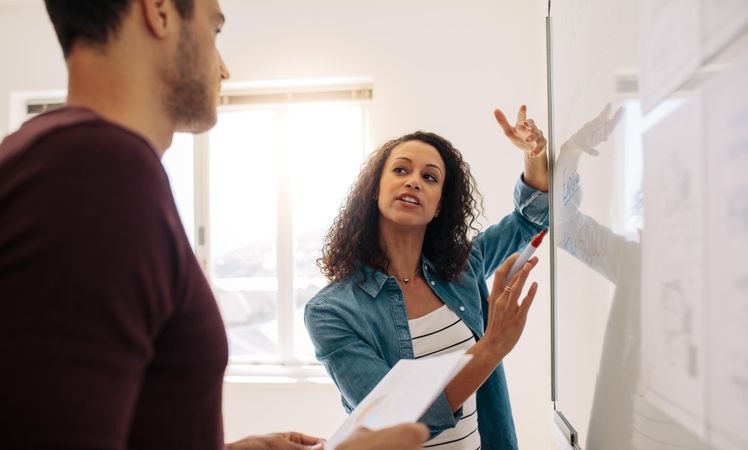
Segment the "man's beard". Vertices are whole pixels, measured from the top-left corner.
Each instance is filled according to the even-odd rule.
[[[180,36],[175,64],[166,82],[166,93],[164,99],[167,111],[177,131],[196,132],[204,132],[216,124],[216,108],[213,89],[218,89],[211,84],[207,76],[200,76],[206,72],[205,68],[195,52],[197,46],[192,35],[185,24],[180,31]]]

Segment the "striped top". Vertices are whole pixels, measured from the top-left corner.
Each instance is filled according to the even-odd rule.
[[[414,354],[415,359],[433,356],[469,348],[476,342],[471,330],[444,304],[443,306],[421,317],[408,321],[411,335]],[[454,428],[446,430],[422,446],[427,449],[432,448],[436,450],[477,450],[482,446],[478,429],[478,421],[475,392],[463,403],[463,417],[459,420]]]

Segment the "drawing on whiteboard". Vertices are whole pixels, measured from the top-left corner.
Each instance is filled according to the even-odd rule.
[[[701,45],[702,33],[701,2],[677,0],[650,0],[642,2],[641,14],[642,24],[640,42],[641,89],[643,109],[648,112],[690,77],[700,65],[702,58]]]
[[[726,218],[727,231],[732,235],[739,235],[748,237],[748,185],[743,185],[735,188],[728,194],[726,204]]]
[[[562,248],[567,251],[571,255],[576,257],[577,255],[577,250],[575,245],[575,241],[572,236],[566,235],[565,235],[562,240],[561,248]]]
[[[732,290],[736,295],[733,297],[737,304],[734,305],[733,314],[731,313],[732,325],[735,329],[734,336],[738,342],[745,342],[748,337],[748,331],[745,326],[748,321],[748,273],[744,273],[735,279]],[[748,355],[743,349],[743,345],[737,345],[732,351],[733,368],[730,379],[733,384],[733,389],[739,394],[739,400],[742,405],[745,417],[748,417]]]
[[[642,303],[643,348],[647,370],[644,379],[645,400],[661,410],[680,426],[702,439],[707,438],[706,413],[706,331],[705,270],[699,265],[705,260],[706,238],[705,223],[708,217],[705,195],[703,136],[700,126],[703,117],[700,97],[694,96],[679,105],[650,127],[644,134],[645,238],[643,242],[642,285]]]
[[[661,288],[661,310],[664,316],[665,348],[665,356],[669,364],[695,379],[698,375],[698,362],[697,355],[698,347],[694,344],[693,327],[694,314],[693,307],[689,299],[683,280],[676,278],[663,282]]]
[[[748,252],[748,182],[745,176],[748,165],[748,129],[745,124],[748,119],[748,92],[745,81],[748,76],[748,55],[744,52],[733,66],[711,80],[702,88],[705,110],[710,113],[705,118],[704,133],[708,136],[706,158],[708,187],[706,200],[710,208],[707,224],[710,238],[708,251],[707,270],[709,333],[708,357],[709,419],[715,431],[714,436],[733,444],[727,448],[748,448],[748,350],[748,338],[748,266],[745,262],[745,256]],[[726,5],[726,10],[715,10],[716,3],[705,3],[719,21],[740,21],[748,17],[745,0],[741,0],[743,19],[737,16],[733,5]],[[712,31],[722,35],[724,30],[714,27]]]
[[[740,399],[744,405],[748,405],[748,364],[744,369],[744,373],[740,374],[735,374],[731,377],[731,381],[732,381],[736,390],[742,393],[742,394]]]
[[[729,361],[725,369],[729,374],[725,379],[728,385],[724,387],[730,394],[732,398],[732,413],[739,417],[748,418],[748,359],[743,352],[735,349],[728,354]]]
[[[702,39],[704,44],[704,58],[707,58],[716,52],[728,42],[732,39],[735,34],[739,32],[742,27],[748,20],[748,10],[745,6],[745,0],[709,0],[703,2],[703,12],[704,26]]]
[[[672,29],[672,17],[678,17],[678,12],[681,2],[677,0],[659,0],[651,2],[652,6],[646,19],[645,28],[650,34],[656,36],[661,35],[668,32],[666,30]],[[660,67],[660,65],[668,62],[668,54],[672,52],[668,45],[668,41],[661,39],[649,40],[649,51],[647,55],[651,64],[651,69],[657,71]]]
[[[692,178],[691,170],[683,161],[675,151],[671,154],[663,159],[668,163],[660,165],[661,175],[657,181],[660,192],[661,204],[665,217],[669,219],[674,218],[679,222],[682,217],[694,208],[694,193],[692,185]]]
[[[567,174],[567,169],[564,169],[562,176],[563,182],[562,197],[563,195],[563,205],[567,206],[569,202],[577,192],[580,187],[580,179],[579,174],[575,171]]]

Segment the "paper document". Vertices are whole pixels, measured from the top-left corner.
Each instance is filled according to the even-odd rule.
[[[417,360],[400,360],[354,410],[325,445],[325,450],[333,450],[359,427],[364,427],[374,430],[416,421],[422,416],[448,384],[460,371],[473,356],[460,351]]]
[[[648,112],[689,78],[700,66],[702,59],[701,36],[702,38],[701,2],[690,0],[647,0],[642,2],[641,13],[640,44],[640,65],[641,69],[640,88],[644,113]]]
[[[643,136],[644,150],[644,223],[642,277],[642,313],[644,356],[645,398],[700,437],[705,436],[706,343],[705,282],[704,269],[698,264],[705,259],[706,244],[705,221],[706,217],[703,138],[701,125],[703,115],[700,94],[694,93],[691,98],[647,131]]]
[[[704,49],[704,60],[717,53],[723,47],[731,42],[741,31],[748,22],[748,2],[745,0],[703,0],[702,14],[703,26],[703,34],[702,38]]]
[[[748,250],[748,149],[748,57],[706,85],[705,134],[709,139],[705,152],[709,183],[707,191],[709,244],[706,262],[708,319],[709,340],[708,355],[708,399],[713,445],[719,449],[748,449],[748,346],[748,265],[745,260]]]

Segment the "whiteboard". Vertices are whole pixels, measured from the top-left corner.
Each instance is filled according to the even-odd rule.
[[[551,128],[552,196],[553,395],[556,425],[566,438],[570,448],[599,449],[748,449],[748,252],[748,0],[567,0],[550,2],[548,25],[549,124]]]

